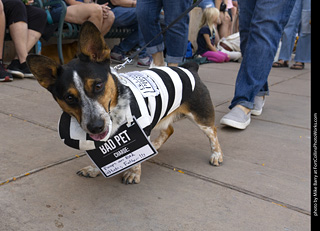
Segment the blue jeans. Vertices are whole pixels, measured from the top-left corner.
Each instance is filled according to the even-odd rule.
[[[147,43],[152,40],[155,36],[161,32],[159,21],[159,17],[161,9],[163,8],[165,16],[165,24],[168,25],[175,19],[191,5],[192,0],[138,0],[137,3],[137,9],[136,9],[138,21],[145,41]],[[168,63],[180,63],[185,55],[187,49],[188,39],[188,32],[189,16],[187,15],[175,24],[169,29],[167,31],[165,35],[165,45],[167,50],[166,59]],[[164,50],[163,36],[161,35],[147,47],[147,51],[150,55]]]
[[[250,109],[254,109],[254,97],[259,96],[268,95],[269,93],[268,85],[267,81],[281,36],[283,30],[289,18],[295,2],[295,0],[278,1],[274,0],[240,0],[239,5],[240,13],[239,18],[240,46],[243,58],[237,77],[234,97],[229,108],[231,109],[238,104]]]
[[[137,44],[138,45],[142,48],[145,44],[141,31],[139,28],[136,13],[136,8],[124,7],[116,7],[112,9],[112,10],[115,16],[115,20],[113,24],[113,27],[126,27],[134,29],[135,31],[126,38],[112,49],[113,52],[120,53],[122,54],[127,52],[134,48]],[[144,50],[140,52],[139,57],[142,58],[147,56],[145,48]]]
[[[203,0],[198,6],[203,9],[211,7],[215,7],[215,3],[214,0]],[[220,7],[219,5],[218,9]]]
[[[301,22],[299,34],[299,38],[296,49],[296,55],[294,59],[297,62],[311,62],[311,26],[310,22],[311,18],[311,0],[302,0],[302,1]]]
[[[282,37],[282,42],[280,51],[279,55],[279,59],[286,61],[291,60],[291,54],[292,54],[296,36],[296,34],[298,31],[301,18],[302,2],[302,0],[296,0],[296,2],[293,9],[287,24],[286,25],[283,32]]]

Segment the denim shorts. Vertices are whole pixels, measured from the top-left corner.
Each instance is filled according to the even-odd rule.
[[[53,6],[50,10],[51,18],[52,16],[53,23],[55,23],[59,22],[59,21],[63,7],[62,9],[62,5],[56,5],[58,6]]]

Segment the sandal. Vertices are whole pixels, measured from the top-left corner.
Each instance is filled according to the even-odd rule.
[[[291,66],[290,69],[299,70],[303,70],[304,68],[304,63],[298,62],[297,62]]]
[[[288,61],[279,60],[279,61],[273,63],[272,67],[278,67],[276,68],[283,67],[289,67],[288,62]]]

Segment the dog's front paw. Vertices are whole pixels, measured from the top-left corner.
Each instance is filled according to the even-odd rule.
[[[219,166],[223,161],[223,157],[222,153],[218,152],[214,152],[211,156],[210,160],[210,164],[214,166]]]
[[[82,176],[92,178],[96,177],[100,175],[100,172],[98,168],[95,168],[91,166],[88,166],[83,168],[76,173],[80,176]]]
[[[141,169],[141,164],[139,164],[131,168],[125,172],[124,173],[122,179],[122,183],[127,184],[136,184],[140,183]]]

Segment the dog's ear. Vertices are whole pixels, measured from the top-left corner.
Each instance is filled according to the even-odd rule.
[[[57,79],[57,72],[59,65],[53,60],[45,56],[33,54],[29,54],[27,57],[27,60],[26,60],[30,70],[37,80],[41,86],[47,89],[49,88],[49,86],[53,85]]]
[[[81,30],[80,28],[79,42],[80,52],[85,55],[89,57],[89,59],[93,62],[102,62],[107,60],[110,59],[110,50],[107,46],[104,39],[103,35],[101,34],[99,30],[92,22],[88,21],[87,21],[82,24]]]

